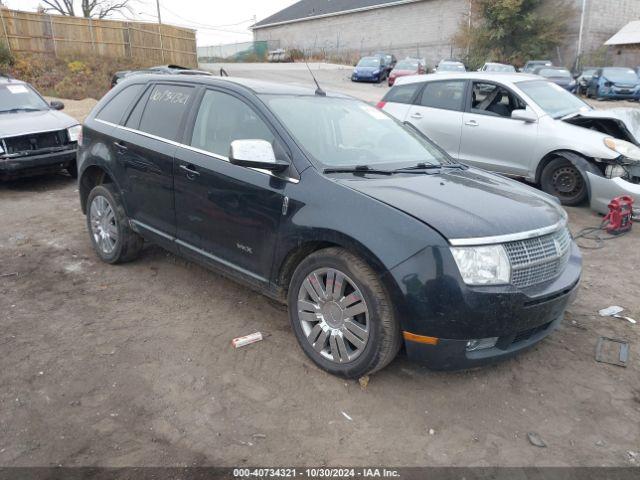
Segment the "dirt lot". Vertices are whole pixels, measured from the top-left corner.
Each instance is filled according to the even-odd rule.
[[[584,275],[581,291],[560,329],[534,349],[506,363],[470,372],[434,373],[400,358],[372,378],[367,388],[328,375],[314,367],[298,347],[282,307],[214,273],[148,245],[139,261],[118,267],[100,263],[92,252],[74,181],[64,174],[0,184],[0,348],[0,466],[94,465],[109,466],[152,465],[399,465],[511,465],[640,466],[640,327],[618,319],[597,317],[597,310],[614,304],[627,308],[627,314],[640,320],[640,266],[639,231],[608,243],[602,250],[584,250]],[[630,364],[626,369],[594,361],[595,344],[600,335],[627,339],[631,343]],[[387,88],[360,84],[352,88],[343,71],[325,69],[318,79],[372,101],[379,99]],[[599,224],[600,218],[585,208],[569,208],[572,231]],[[303,81],[303,71],[270,68],[267,73],[250,66],[247,75]],[[230,338],[260,330],[271,335],[262,342],[236,351],[230,345]],[[67,111],[81,119],[94,102],[67,102]],[[535,447],[527,440],[527,432],[535,432],[548,444],[546,448]]]

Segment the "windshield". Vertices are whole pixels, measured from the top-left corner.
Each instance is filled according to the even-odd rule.
[[[509,65],[491,64],[487,64],[484,71],[491,72],[515,72],[515,68],[514,67]]]
[[[628,83],[638,83],[638,77],[636,73],[633,69],[625,68],[607,68],[603,70],[603,77],[615,82]]]
[[[546,77],[551,77],[570,78],[571,76],[570,72],[568,70],[564,69],[541,69],[538,74],[541,76]]]
[[[49,109],[49,105],[29,86],[24,84],[10,84],[0,85],[0,113],[6,112],[19,111],[44,110]]]
[[[262,97],[275,115],[279,118],[301,147],[314,159],[325,167],[352,167],[358,165],[365,165],[378,167],[391,164],[397,168],[423,163],[437,165],[450,162],[447,156],[420,135],[408,127],[404,126],[381,111],[361,101],[352,99],[309,96],[268,95]]]
[[[397,63],[397,64],[394,69],[403,70],[417,70],[419,65],[417,61],[409,61],[405,60]]]
[[[548,114],[554,118],[559,118],[574,113],[591,110],[589,106],[581,100],[558,85],[544,80],[534,80],[532,81],[518,82],[517,86],[541,108]]]
[[[376,57],[365,57],[360,60],[357,65],[359,67],[378,67],[380,64],[380,58]]]
[[[455,63],[443,63],[438,66],[438,70],[443,71],[465,71],[465,68],[463,64]]]

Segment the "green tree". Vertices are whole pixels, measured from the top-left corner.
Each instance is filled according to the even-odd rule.
[[[460,29],[454,40],[457,47],[466,53],[466,63],[471,68],[478,68],[488,61],[496,61],[520,66],[529,59],[554,57],[556,47],[562,43],[567,31],[567,23],[574,10],[567,4],[566,0],[471,0],[470,17],[461,23]]]

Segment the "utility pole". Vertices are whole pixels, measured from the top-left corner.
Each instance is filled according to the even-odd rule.
[[[164,64],[165,59],[165,55],[164,50],[161,26],[162,25],[161,18],[160,4],[159,0],[156,0],[157,11],[158,23],[158,33],[160,45],[161,60]]]
[[[586,9],[586,4],[587,0],[582,0],[582,7],[580,24],[578,40],[577,48],[576,61],[576,70],[580,66],[581,62],[582,46],[583,36],[584,24]]]

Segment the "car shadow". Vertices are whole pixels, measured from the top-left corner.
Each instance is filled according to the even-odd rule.
[[[62,190],[77,182],[77,180],[63,172],[58,173],[20,178],[2,181],[0,181],[0,192],[32,192],[51,191]]]

